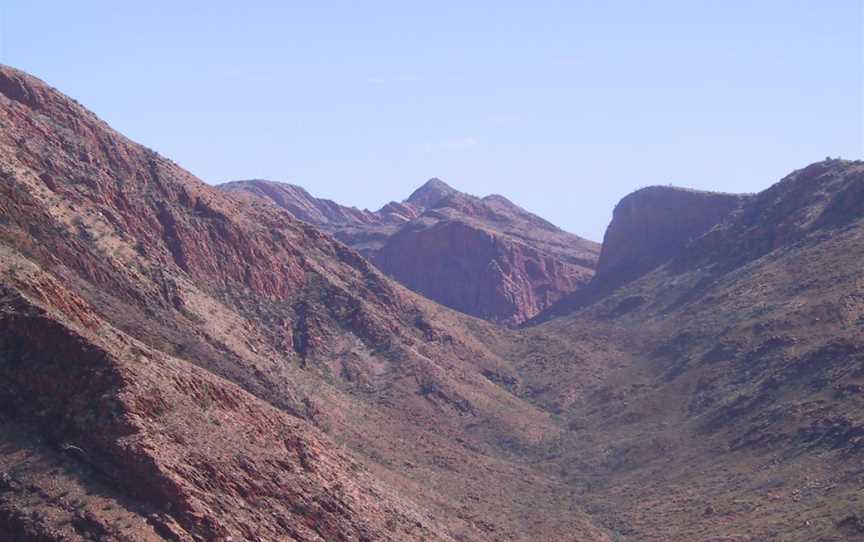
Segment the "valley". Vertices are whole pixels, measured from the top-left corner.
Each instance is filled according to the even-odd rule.
[[[372,213],[315,198],[297,186],[249,180],[211,187],[167,158],[124,137],[71,98],[24,72],[0,65],[0,539],[29,541],[128,540],[453,541],[823,541],[864,539],[864,269],[864,163],[833,159],[805,166],[757,194],[719,194],[666,187],[647,187],[623,198],[601,245],[568,233],[500,196],[474,197],[433,178],[407,198]]]

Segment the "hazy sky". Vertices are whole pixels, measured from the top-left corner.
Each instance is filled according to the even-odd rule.
[[[33,73],[89,107],[123,133],[169,157],[210,183],[253,177],[295,182],[324,197],[370,209],[406,196],[429,177],[438,176],[459,189],[479,195],[498,192],[574,233],[600,240],[616,201],[632,190],[650,184],[671,184],[725,191],[759,191],[790,171],[830,155],[858,159],[864,151],[864,85],[862,81],[864,1],[685,1],[449,2],[61,1],[3,0],[0,4],[0,61]]]

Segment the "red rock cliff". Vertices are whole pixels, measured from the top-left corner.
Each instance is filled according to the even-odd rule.
[[[660,186],[654,186],[641,189],[623,198],[614,209],[613,218],[605,233],[603,247],[598,263],[595,281],[608,288],[620,285],[641,276],[674,257],[687,243],[703,234],[740,206],[749,197],[740,195],[715,193]]]
[[[376,212],[362,211],[312,197],[299,187],[262,181],[244,181],[224,184],[219,188],[232,193],[245,192],[272,200],[299,218],[311,223],[361,252],[386,273],[418,293],[449,307],[488,320],[509,325],[520,324],[588,282],[592,275],[599,251],[597,244],[565,232],[498,195],[479,198],[459,192],[440,180],[433,178],[417,189],[403,203],[391,202]]]

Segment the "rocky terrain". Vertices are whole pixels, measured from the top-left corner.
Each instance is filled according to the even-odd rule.
[[[573,431],[549,452],[549,468],[559,470],[582,490],[580,501],[594,518],[626,540],[863,540],[862,506],[864,411],[864,274],[859,262],[864,249],[864,163],[830,160],[796,171],[768,190],[742,200],[741,205],[702,235],[681,246],[664,264],[570,313],[528,330],[528,339],[514,351],[513,358],[525,360],[520,372],[526,380],[547,384],[538,400],[562,416]],[[573,370],[573,360],[596,359],[613,349],[603,377],[584,386],[583,377]]]
[[[531,540],[535,535],[574,540],[608,540],[608,535],[566,499],[567,488],[513,454],[562,431],[549,414],[507,390],[512,371],[498,352],[499,330],[486,323],[439,307],[392,282],[354,251],[266,200],[233,196],[207,186],[165,158],[124,138],[75,102],[26,74],[4,66],[0,71],[0,230],[3,344],[0,348],[0,475],[0,531],[25,540],[135,539],[204,540]]]
[[[595,273],[589,245],[568,246],[557,230],[498,196],[476,199],[433,181],[385,212],[350,211],[282,185],[214,189],[156,153],[131,142],[75,102],[32,76],[0,66],[0,473],[0,539],[31,541],[127,540],[460,541],[831,541],[864,539],[864,269],[864,163],[829,159],[798,170],[762,193],[738,196],[701,193],[663,187],[644,189],[625,198],[613,215]],[[568,261],[588,271],[575,293],[557,302],[532,290]],[[364,249],[330,222],[376,225]],[[389,279],[388,264],[404,269],[400,279],[417,291],[435,287],[439,305]],[[510,324],[535,316],[519,329],[464,315],[482,305],[484,318]],[[491,286],[479,269],[490,261],[501,268]],[[399,259],[410,245],[425,267]],[[476,294],[474,308],[443,306]],[[468,277],[454,298],[452,277]]]
[[[414,291],[453,309],[497,323],[517,326],[589,282],[597,264],[599,245],[564,231],[497,195],[479,198],[457,191],[439,179],[431,179],[402,202],[392,202],[375,212],[342,206],[332,201],[315,198],[298,186],[259,180],[225,183],[218,188],[232,194],[248,193],[274,202],[297,218],[314,225],[357,250],[388,275]]]

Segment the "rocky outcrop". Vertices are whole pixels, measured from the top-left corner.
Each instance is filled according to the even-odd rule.
[[[441,197],[419,217],[399,229],[371,257],[376,266],[413,290],[456,310],[506,325],[518,325],[589,282],[592,276],[599,246],[594,243],[565,232],[497,195],[480,198],[442,188],[440,181],[433,180],[412,195],[415,201],[432,202],[431,193]]]
[[[300,219],[311,223],[364,254],[384,272],[418,293],[449,307],[496,323],[518,325],[587,283],[592,276],[599,251],[599,245],[561,230],[547,221],[520,208],[502,196],[492,195],[480,198],[462,193],[433,177],[402,202],[391,202],[375,212],[363,211],[314,198],[297,186],[261,181],[240,181],[219,186],[229,193],[247,193],[270,199]]]
[[[623,198],[614,209],[612,220],[606,231],[595,277],[596,282],[606,288],[616,287],[641,276],[673,258],[691,241],[704,234],[749,199],[746,195],[712,193],[672,187],[652,186],[637,191]]]
[[[691,268],[708,265],[717,265],[724,268],[736,267],[760,257],[774,250],[794,244],[814,232],[843,226],[859,218],[864,210],[864,169],[860,164],[838,159],[814,163],[807,167],[793,172],[768,189],[746,200],[734,219],[720,224],[681,257],[677,263],[680,268]]]
[[[661,186],[647,187],[628,195],[618,203],[606,232],[595,275],[588,285],[565,297],[525,323],[531,325],[565,315],[594,302],[621,286],[667,264],[677,272],[703,268],[733,269],[775,250],[795,243],[817,230],[846,224],[858,218],[864,210],[864,182],[861,177],[862,167],[856,163],[838,159],[830,159],[793,172],[771,187],[757,194],[724,194]]]

